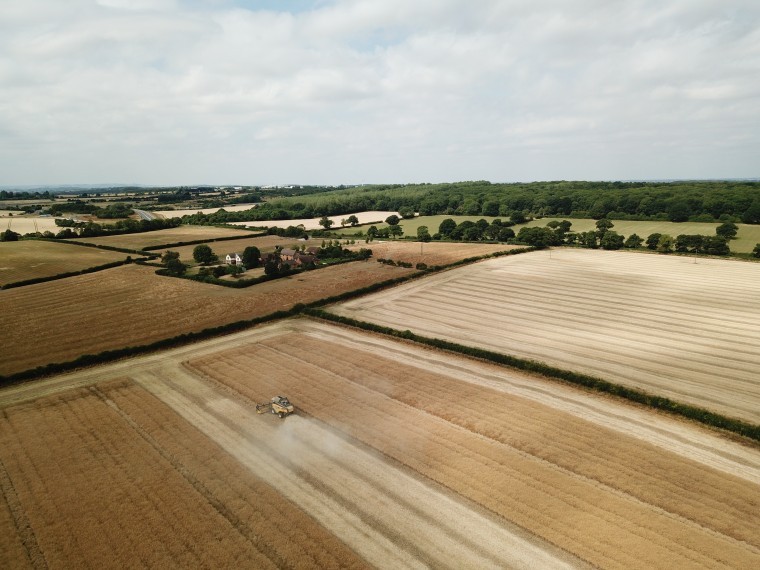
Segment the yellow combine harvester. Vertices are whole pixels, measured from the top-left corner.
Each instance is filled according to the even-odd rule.
[[[285,396],[274,396],[269,403],[256,404],[256,409],[258,413],[265,413],[270,410],[272,414],[276,414],[281,418],[295,412],[294,407]]]

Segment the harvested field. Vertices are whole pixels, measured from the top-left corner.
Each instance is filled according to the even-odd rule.
[[[58,567],[252,567],[259,568],[321,566],[364,567],[360,559],[299,509],[254,476],[153,396],[130,381],[85,388],[4,410],[0,419],[0,452],[3,478],[13,495],[11,521],[0,517],[4,539],[20,538],[27,552],[2,552],[5,566]]]
[[[167,244],[235,236],[246,237],[251,236],[249,231],[207,226],[194,226],[186,225],[175,228],[139,233],[87,238],[76,238],[78,241],[128,249],[140,250],[146,247],[155,247]]]
[[[485,568],[489,567],[748,568],[760,565],[760,450],[722,439],[702,428],[527,375],[341,327],[295,319],[168,351],[0,391],[0,458],[5,466],[5,504],[0,502],[4,562],[31,556],[71,556],[66,566],[98,564],[107,540],[123,567],[146,547],[133,541],[146,532],[134,505],[144,509],[144,520],[161,524],[151,556],[160,561],[185,534],[193,545],[184,561],[196,566],[214,532],[223,533],[226,547],[219,560],[237,556],[237,567],[262,567],[259,555],[276,566]],[[49,513],[81,486],[84,472],[87,480],[112,478],[83,502],[77,525],[60,526]],[[270,414],[257,415],[253,403],[286,393],[297,407],[297,415],[280,420]],[[103,536],[87,532],[94,521],[103,521]],[[64,465],[50,486],[50,465]],[[139,486],[132,482],[145,468],[151,472]],[[161,508],[176,503],[172,515]],[[40,441],[39,450],[23,441]]]
[[[50,363],[68,361],[85,354],[95,354],[106,350],[145,344],[185,333],[270,314],[279,310],[286,310],[298,303],[307,303],[408,274],[413,270],[366,262],[355,262],[315,270],[241,289],[234,289],[187,280],[155,275],[155,267],[129,265],[71,278],[4,291],[0,295],[0,309],[5,329],[15,333],[4,338],[0,363],[0,375],[7,375]]]
[[[618,252],[560,249],[490,260],[349,302],[331,309],[336,313],[447,340],[546,363],[559,368],[581,372],[760,424],[760,326],[760,265],[738,261],[674,257]]]
[[[374,241],[367,244],[362,242],[348,248],[357,251],[362,248],[368,248],[372,250],[374,259],[388,259],[416,264],[422,262],[429,266],[450,264],[467,258],[481,256],[524,247],[520,246],[497,244],[463,243],[423,242],[391,241]]]
[[[77,271],[126,259],[126,254],[117,252],[54,242],[26,240],[22,241],[0,243],[0,285]]]
[[[56,218],[48,216],[43,217],[39,216],[19,216],[15,214],[11,217],[4,217],[0,218],[0,232],[9,229],[21,235],[32,234],[38,232],[44,232],[49,231],[55,234],[59,232],[62,228],[57,226],[55,222]]]
[[[194,209],[190,208],[184,209],[151,211],[151,213],[156,215],[161,218],[165,218],[182,217],[188,215],[193,215],[200,212],[205,214],[209,214],[217,212],[222,209],[228,212],[246,211],[255,208],[259,205],[254,203],[250,203],[248,204],[240,204],[226,205],[221,208],[200,208]]]

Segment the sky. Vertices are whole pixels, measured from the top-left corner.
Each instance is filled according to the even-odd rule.
[[[0,0],[0,185],[83,184],[337,184],[490,181],[760,178],[760,1],[751,0]]]

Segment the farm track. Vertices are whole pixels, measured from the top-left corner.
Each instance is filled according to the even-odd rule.
[[[570,251],[554,252],[552,261],[542,252],[494,260],[433,277],[424,284],[416,283],[333,307],[333,312],[385,325],[534,360],[618,382],[757,423],[760,419],[759,344],[760,292],[755,265],[722,260],[701,260],[696,266],[683,259],[621,253]]]

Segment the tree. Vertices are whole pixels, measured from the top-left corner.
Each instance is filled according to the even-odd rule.
[[[610,220],[606,218],[602,218],[596,222],[597,234],[600,239],[604,236],[607,231],[614,227],[614,223]]]
[[[19,234],[7,228],[0,236],[0,241],[4,242],[17,241],[19,240]]]
[[[625,248],[634,249],[640,248],[644,241],[641,237],[634,233],[632,234],[625,240],[624,245]]]
[[[447,237],[453,232],[457,225],[455,221],[451,218],[447,218],[442,221],[439,226],[438,233],[440,233],[442,237]]]
[[[647,248],[652,250],[656,250],[661,236],[663,234],[657,233],[652,233],[647,237],[646,242]]]
[[[672,203],[668,209],[668,217],[670,221],[675,222],[683,222],[688,220],[691,214],[691,210],[688,204],[684,201],[677,201]]]
[[[607,230],[604,234],[600,240],[600,245],[603,249],[608,250],[617,250],[622,248],[624,244],[624,237],[616,232],[611,230]]]
[[[178,252],[167,250],[162,255],[161,260],[162,264],[167,265],[169,261],[174,260],[178,260],[180,256]]]
[[[431,240],[431,236],[429,230],[427,226],[419,226],[417,229],[417,236],[418,240],[426,242]]]
[[[195,247],[193,251],[193,257],[196,262],[206,265],[217,262],[218,261],[218,257],[208,245],[202,244]]]
[[[760,224],[760,199],[755,198],[752,202],[747,210],[743,213],[742,217],[742,221],[747,224]]]
[[[581,232],[578,237],[580,245],[587,248],[596,249],[599,247],[598,242],[598,236],[597,232],[593,231]]]
[[[730,253],[730,249],[728,245],[728,241],[724,238],[720,236],[704,236],[703,247],[704,252],[710,255],[727,255]]]
[[[498,241],[506,241],[514,238],[516,233],[510,228],[506,227],[500,229],[498,236]]]
[[[245,271],[244,267],[241,265],[231,265],[226,268],[226,272],[230,275],[234,277],[237,277]]]
[[[727,240],[734,239],[738,231],[738,226],[731,222],[724,222],[716,228],[716,235],[724,238]]]
[[[244,249],[242,256],[242,262],[244,266],[248,269],[254,268],[260,266],[260,258],[261,256],[259,248],[255,246],[249,246]]]
[[[662,234],[659,239],[657,245],[657,251],[664,253],[669,253],[673,251],[673,247],[674,241],[671,235],[666,234]]]
[[[760,243],[757,243],[753,250],[752,255],[756,258],[760,258]]]
[[[526,217],[522,211],[518,211],[516,210],[511,213],[510,217],[510,221],[514,224],[521,224],[526,222]]]
[[[536,247],[546,247],[552,243],[553,233],[549,228],[535,227],[522,227],[517,234],[517,240],[528,245]]]
[[[275,259],[270,258],[265,264],[264,271],[267,276],[273,276],[279,274],[280,270],[279,264]]]
[[[385,221],[389,226],[395,226],[399,223],[400,219],[397,215],[393,214],[393,215],[388,216]]]
[[[329,219],[327,216],[323,216],[319,221],[319,225],[323,226],[325,230],[329,229],[334,223],[333,220]]]
[[[409,207],[403,207],[398,209],[398,211],[402,218],[407,219],[414,218],[415,214],[415,210],[413,208]]]
[[[355,226],[359,224],[359,220],[357,216],[352,214],[347,218],[347,222],[352,226]]]
[[[185,264],[180,261],[178,257],[169,260],[166,264],[166,268],[169,273],[176,276],[180,276],[185,274],[187,267]]]
[[[389,229],[389,232],[392,237],[399,237],[404,234],[403,233],[403,228],[399,225],[391,225]]]

